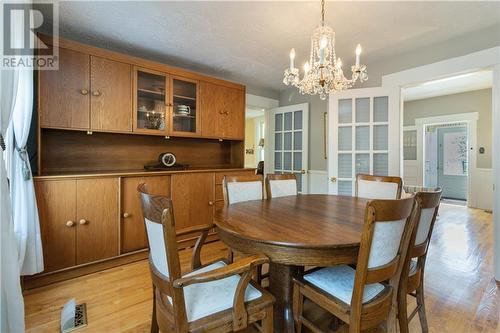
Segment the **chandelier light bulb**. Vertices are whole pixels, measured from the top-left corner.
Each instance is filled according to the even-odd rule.
[[[289,55],[290,59],[290,69],[293,69],[294,67],[294,61],[296,53],[295,54],[295,50],[296,49],[292,48]]]
[[[304,68],[304,72],[306,75],[309,71],[310,67],[309,62],[306,62],[304,65],[303,70]]]
[[[341,58],[338,58],[337,63],[336,64],[337,68],[341,69],[342,65],[342,61]]]
[[[325,49],[327,47],[328,41],[327,37],[325,36],[323,36],[320,41],[320,49]]]
[[[359,66],[360,62],[360,55],[362,51],[362,48],[360,44],[358,44],[356,48],[356,52],[355,50],[356,56],[356,66]]]

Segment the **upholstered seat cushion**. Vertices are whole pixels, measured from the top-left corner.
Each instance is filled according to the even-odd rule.
[[[352,295],[354,286],[355,270],[349,266],[345,265],[339,265],[337,266],[329,267],[318,270],[304,276],[304,279],[313,285],[319,288],[349,305],[351,304]],[[363,297],[363,303],[367,303],[381,293],[385,288],[385,286],[379,283],[365,285]]]
[[[233,307],[234,294],[241,276],[235,275],[223,279],[209,282],[190,285],[184,288],[184,295],[188,322],[194,321],[218,312],[226,310]],[[185,275],[190,276],[209,271],[226,266],[225,262],[219,261]],[[246,288],[245,297],[246,302],[257,299],[263,294],[251,285]]]

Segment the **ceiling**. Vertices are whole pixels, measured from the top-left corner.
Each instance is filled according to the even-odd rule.
[[[492,71],[480,71],[478,72],[468,73],[459,75],[426,82],[417,86],[406,88],[404,90],[404,101],[410,101],[434,97],[448,95],[470,91],[484,89],[492,87]]]
[[[143,1],[59,1],[60,35],[97,46],[124,52],[257,87],[277,91],[283,90],[282,73],[288,63],[288,54],[291,47],[296,48],[298,65],[304,63],[309,53],[310,33],[319,23],[320,6],[318,1],[254,1],[250,2],[236,1],[229,2],[215,1],[187,2]],[[500,29],[500,2],[402,2],[327,2],[326,20],[336,31],[337,54],[343,59],[347,69],[354,60],[354,50],[357,43],[363,44],[362,62],[370,64],[459,37],[465,34],[497,25]]]

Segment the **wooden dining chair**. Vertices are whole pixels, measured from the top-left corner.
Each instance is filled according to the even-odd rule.
[[[287,196],[294,196],[298,194],[297,187],[297,180],[295,174],[268,174],[265,181],[267,198],[273,198]]]
[[[255,200],[264,200],[263,181],[263,176],[258,174],[253,175],[224,176],[223,181],[223,193],[224,201],[226,205],[234,204],[240,202]],[[260,284],[265,277],[262,272],[262,267],[259,267],[256,272],[256,279]],[[234,251],[229,248],[228,257],[229,262],[234,261]]]
[[[429,188],[405,187],[405,193],[415,193],[415,197],[417,208],[416,214],[417,224],[410,240],[411,245],[406,257],[402,272],[402,277],[398,292],[398,316],[401,333],[409,333],[408,325],[412,318],[418,313],[421,325],[422,332],[426,333],[428,330],[424,299],[424,273],[427,254],[428,249],[433,229],[437,216],[442,192],[442,188]],[[408,294],[416,298],[417,306],[409,316],[407,309],[407,296]]]
[[[176,233],[174,216],[171,200],[164,196],[157,196],[148,194],[145,184],[140,184],[138,188],[150,250],[149,263],[153,286],[153,310],[151,332],[176,332],[180,333],[191,332],[222,332],[237,331],[245,328],[250,324],[261,322],[260,329],[264,332],[273,332],[273,296],[251,280],[252,273],[256,267],[268,262],[268,258],[263,255],[249,256],[231,264],[218,261],[202,267],[200,257],[201,248],[209,230],[213,228],[212,224],[192,228],[182,233]],[[193,251],[192,272],[182,276],[176,237],[182,235],[196,232],[201,233]]]
[[[377,176],[365,174],[357,174],[356,181],[356,196],[358,197],[370,199],[400,199],[402,190],[402,180],[400,177],[384,176]]]
[[[254,200],[261,200],[264,198],[263,185],[263,175],[254,175],[224,176],[223,181],[223,192],[224,200],[226,205],[247,201]]]
[[[293,302],[294,306],[294,318],[296,325],[297,333],[301,332],[302,325],[317,333],[322,331],[303,315],[303,309],[304,297],[315,303],[331,313],[337,318],[349,325],[349,332],[351,333],[375,327],[387,320],[391,310],[395,305],[400,276],[415,221],[412,217],[413,198],[397,200],[374,200],[368,202],[365,211],[365,222],[362,235],[359,252],[355,269],[348,265],[339,265],[331,267],[317,269],[300,277],[295,278]],[[397,320],[394,312],[393,323]]]

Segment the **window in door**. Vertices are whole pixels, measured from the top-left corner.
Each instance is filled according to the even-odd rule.
[[[338,110],[337,151],[338,155],[337,162],[337,193],[340,195],[353,195],[355,190],[355,184],[356,174],[363,173],[378,175],[388,175],[388,100],[388,96],[382,96],[378,97],[363,97],[338,99]]]

